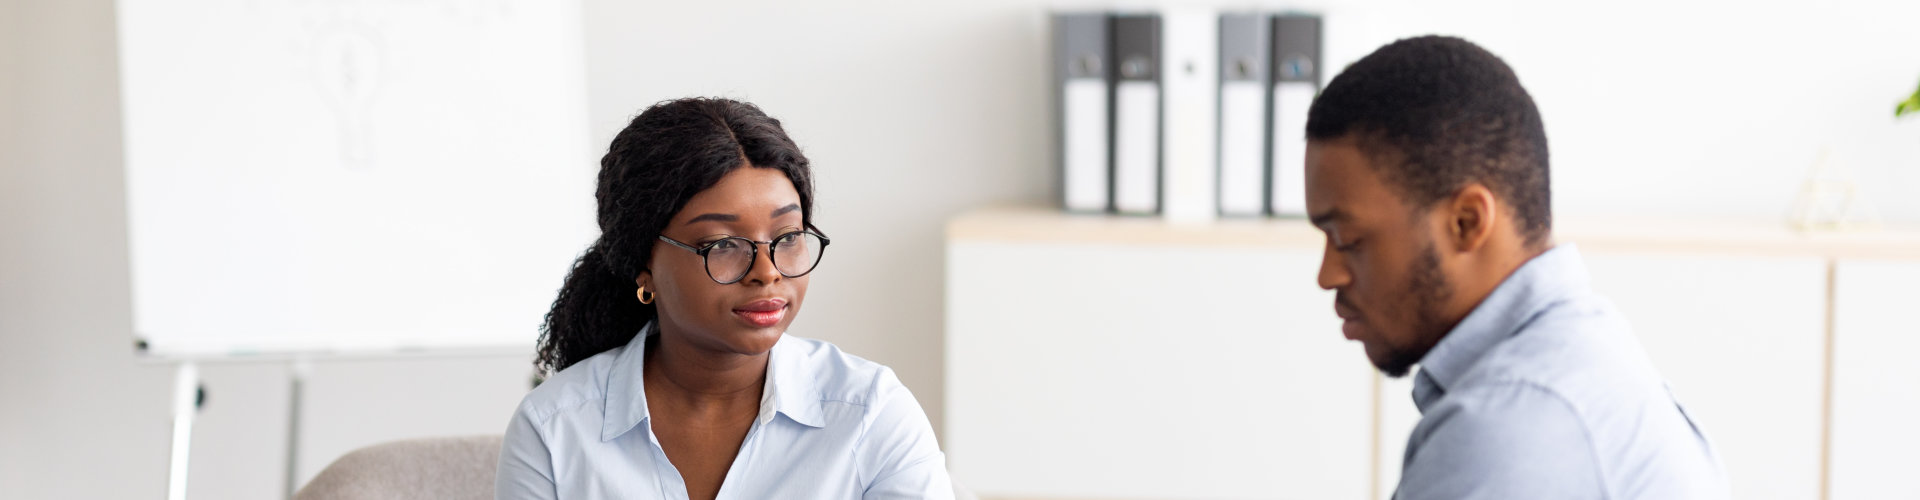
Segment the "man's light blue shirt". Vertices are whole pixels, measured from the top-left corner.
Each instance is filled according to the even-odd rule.
[[[807,498],[830,499],[893,499],[952,498],[953,490],[934,433],[920,405],[889,368],[846,353],[823,341],[783,335],[771,351],[760,409],[716,497],[720,499]],[[651,426],[641,374],[651,324],[626,345],[585,359],[548,379],[524,398],[507,429],[496,480],[496,499],[687,498],[683,478],[667,458]]]
[[[1561,245],[1530,260],[1508,277],[1422,359],[1412,396],[1423,415],[1406,447],[1396,499],[1727,499],[1730,493],[1723,467],[1704,434],[1673,395],[1644,352],[1625,319],[1606,300],[1592,293],[1582,258],[1572,245]]]

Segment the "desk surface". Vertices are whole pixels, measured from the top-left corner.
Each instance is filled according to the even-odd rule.
[[[1873,230],[1799,232],[1782,220],[1725,218],[1565,217],[1555,220],[1555,241],[1576,243],[1584,249],[1617,252],[1686,253],[1772,257],[1812,257],[1837,259],[1920,260],[1920,227],[1891,226]],[[1153,245],[1250,246],[1319,249],[1325,238],[1303,218],[1222,219],[1197,223],[1175,222],[1157,217],[1067,214],[1052,208],[1026,206],[976,209],[950,219],[947,226],[948,241],[989,241]]]

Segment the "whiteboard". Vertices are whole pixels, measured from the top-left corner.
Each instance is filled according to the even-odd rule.
[[[580,5],[577,1],[511,0],[304,1],[296,0],[120,0],[118,20],[135,333],[151,355],[210,357],[273,353],[530,347],[573,258],[595,238],[593,192],[596,169],[587,128]]]

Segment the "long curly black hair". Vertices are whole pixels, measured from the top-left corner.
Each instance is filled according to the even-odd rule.
[[[646,323],[657,317],[656,307],[638,302],[636,278],[648,265],[657,236],[692,197],[716,184],[724,175],[743,166],[778,169],[787,175],[799,195],[804,227],[812,227],[812,179],[809,161],[777,121],[751,103],[719,98],[686,98],[657,103],[636,116],[613,140],[602,160],[595,192],[600,236],[576,261],[544,321],[535,364],[542,374],[553,374],[591,356],[628,343]]]

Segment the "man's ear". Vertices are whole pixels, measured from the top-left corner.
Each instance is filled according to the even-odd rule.
[[[1469,183],[1446,202],[1443,210],[1447,218],[1448,237],[1456,251],[1469,252],[1477,250],[1486,244],[1489,240],[1500,217],[1499,202],[1490,189],[1480,183]]]

